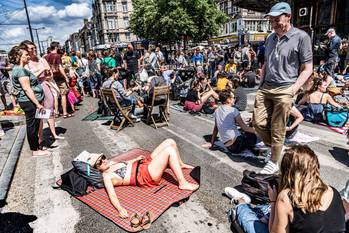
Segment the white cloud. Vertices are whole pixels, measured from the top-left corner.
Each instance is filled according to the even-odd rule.
[[[90,9],[88,4],[86,3],[76,4],[78,3],[73,3],[73,4],[66,6],[64,10],[59,10],[56,15],[60,18],[64,18],[69,17],[73,18],[77,17],[78,18],[89,17],[91,13],[91,9]]]
[[[24,35],[25,33],[24,29],[21,27],[15,27],[17,28],[13,28],[9,30],[4,31],[4,39],[13,39]]]
[[[67,39],[69,35],[77,31],[83,27],[83,18],[90,18],[92,14],[92,11],[87,1],[81,0],[75,0],[73,4],[68,5],[61,9],[49,5],[43,6],[31,6],[28,8],[32,25],[33,28],[43,27],[46,29],[38,31],[40,40],[45,41],[47,37],[52,36],[54,40],[59,41],[62,43]],[[22,41],[26,39],[30,39],[29,32],[26,25],[27,22],[25,12],[22,10],[13,12],[9,16],[8,22],[25,24],[22,26],[1,26],[0,31],[0,35],[1,43],[9,43]],[[0,49],[9,49],[9,47],[1,46],[0,44]],[[33,30],[35,42],[36,42],[36,36]]]
[[[73,3],[70,5],[65,6],[65,8],[60,10],[52,6],[33,6],[28,8],[29,15],[32,23],[53,23],[59,20],[68,20],[74,18],[87,18],[91,16],[91,10],[87,2],[83,3]],[[19,11],[15,11],[8,15],[10,21],[15,22],[26,22],[26,15],[24,9]]]

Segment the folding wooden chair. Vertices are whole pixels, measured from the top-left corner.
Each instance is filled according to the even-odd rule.
[[[115,129],[119,132],[123,127],[125,123],[131,125],[133,128],[134,124],[134,123],[130,117],[128,116],[132,109],[132,106],[122,107],[117,98],[116,92],[111,89],[101,89],[101,92],[104,103],[110,110],[114,115],[114,118],[111,123],[110,126],[111,129]],[[117,126],[116,122],[120,122],[119,126],[118,124]]]
[[[151,105],[146,107],[148,107],[147,123],[149,124],[151,120],[156,129],[163,126],[168,126],[169,124],[169,116],[167,110],[169,102],[170,88],[170,86],[160,86],[158,87],[154,87],[153,92]],[[160,115],[156,120],[153,113],[154,107],[159,107],[159,115]]]

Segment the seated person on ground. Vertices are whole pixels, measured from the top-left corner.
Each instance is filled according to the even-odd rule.
[[[309,93],[304,96],[298,103],[298,105],[303,105],[307,104],[308,105],[303,108],[301,108],[301,112],[303,116],[305,121],[309,121],[315,123],[323,122],[324,121],[323,117],[324,105],[329,104],[333,105],[335,107],[342,107],[337,103],[335,102],[331,96],[327,93],[326,94],[327,86],[327,82],[324,82],[323,79],[319,78],[314,78],[313,82],[313,86]]]
[[[109,89],[113,89],[117,95],[118,100],[123,107],[132,106],[131,117],[134,118],[137,113],[136,112],[137,108],[139,111],[139,108],[143,107],[141,102],[139,101],[134,93],[135,88],[132,88],[128,90],[125,90],[123,85],[119,80],[119,71],[116,69],[110,69],[106,72],[110,78],[105,81],[102,85],[102,88]]]
[[[199,185],[189,183],[185,178],[181,169],[192,169],[193,166],[184,163],[181,159],[176,142],[171,139],[166,139],[152,152],[150,157],[146,158],[143,156],[139,156],[138,158],[131,160],[117,163],[106,159],[105,155],[98,155],[91,159],[91,165],[98,169],[102,173],[105,187],[109,198],[113,206],[118,210],[120,217],[127,218],[128,216],[127,210],[121,206],[114,189],[115,186],[128,186],[151,187],[158,186],[162,178],[164,171],[169,167],[173,172],[179,184],[179,189],[186,190],[195,190],[199,188]]]
[[[229,81],[228,76],[225,74],[218,74],[217,78],[216,91],[218,92],[225,91],[226,89],[227,84]]]
[[[225,188],[226,193],[229,197],[238,202],[236,209],[236,213],[237,221],[246,233],[253,233],[257,232],[262,233],[283,233],[290,232],[299,233],[322,232],[345,232],[345,213],[340,195],[337,190],[323,182],[320,177],[320,165],[317,157],[313,151],[307,146],[303,145],[296,145],[286,150],[281,163],[281,174],[279,187],[268,187],[268,194],[270,201],[270,215],[268,223],[265,218],[260,218],[260,210],[265,210],[269,209],[269,204],[263,205],[259,205],[255,208],[249,205],[250,199],[247,195],[239,192],[233,188]],[[303,195],[304,192],[309,195]]]
[[[211,143],[207,143],[202,146],[211,149],[214,145],[217,134],[219,133],[220,139],[224,144],[229,151],[233,153],[241,153],[243,150],[248,149],[253,150],[255,146],[257,139],[254,128],[247,126],[241,117],[239,112],[234,106],[234,97],[230,92],[224,91],[219,94],[219,98],[222,105],[217,108],[214,114],[215,120],[215,124],[212,135]],[[242,132],[238,131],[238,126],[241,126]]]
[[[225,90],[225,88],[229,80],[226,73],[225,74],[223,66],[219,65],[218,66],[218,70],[215,72],[213,80],[214,78],[216,85],[216,91],[221,91]]]
[[[234,91],[235,101],[235,107],[240,111],[245,111],[247,106],[247,95],[245,90],[241,85],[240,79],[236,77],[232,79],[232,82]]]
[[[230,58],[232,59],[229,59],[229,63],[227,63],[225,67],[225,72],[229,75],[227,76],[231,77],[236,74],[237,70],[237,67],[235,63],[234,64],[234,59]]]
[[[174,71],[170,74],[170,83],[171,87],[172,99],[175,100],[179,99],[180,95],[181,85],[183,84],[183,80],[181,78],[177,73],[178,72]]]
[[[286,139],[292,139],[296,134],[297,133],[299,124],[304,120],[304,118],[301,112],[294,106],[291,109],[289,118],[287,123],[286,132]]]
[[[200,83],[201,89],[200,88],[200,93],[204,93],[209,91],[213,89],[212,88],[210,84],[210,82],[206,76],[203,76],[198,79]]]
[[[337,190],[325,183],[320,177],[320,165],[317,155],[307,146],[302,146],[298,145],[286,150],[282,160],[280,169],[281,175],[278,193],[276,187],[269,187],[268,193],[271,204],[271,210],[269,222],[269,229],[270,233],[295,232],[345,232],[344,209],[340,195]],[[302,195],[306,193],[309,195]]]
[[[246,63],[243,63],[243,68],[242,70],[237,73],[239,74],[237,74],[240,79],[242,86],[250,88],[254,88],[256,84],[256,76],[257,76],[255,71],[253,70],[252,70],[251,66]]]
[[[201,88],[200,82],[201,81],[197,80],[193,82],[192,87],[188,92],[184,106],[185,109],[191,111],[196,112],[200,112],[203,106],[207,100],[211,97],[218,99],[218,95],[211,87],[210,90],[203,93],[200,92]]]
[[[254,205],[251,204],[251,198],[247,194],[240,192],[236,189],[231,187],[225,187],[225,193],[230,199],[236,203],[235,209],[234,211],[234,215],[232,215],[232,220],[236,220],[236,221],[245,233],[269,233],[268,226],[269,217],[270,211],[270,203]]]

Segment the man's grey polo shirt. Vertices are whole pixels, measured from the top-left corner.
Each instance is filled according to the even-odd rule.
[[[310,37],[306,32],[296,28],[292,27],[284,36],[279,39],[276,33],[272,33],[267,39],[265,45],[265,72],[264,83],[268,85],[277,87],[282,86],[289,86],[295,83],[297,79],[300,72],[300,68],[302,64],[312,63],[313,59],[312,47],[312,43]]]

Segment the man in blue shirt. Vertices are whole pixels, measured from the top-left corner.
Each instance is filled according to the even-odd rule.
[[[339,58],[338,51],[340,48],[341,42],[341,38],[337,35],[336,34],[335,29],[331,28],[329,29],[328,29],[325,35],[328,36],[329,40],[327,51],[327,58],[326,63],[324,67],[326,72],[332,77],[333,77],[334,71],[339,61]]]
[[[200,52],[200,48],[196,48],[194,55],[192,57],[192,61],[194,64],[195,65],[199,66],[203,64],[203,56]]]

